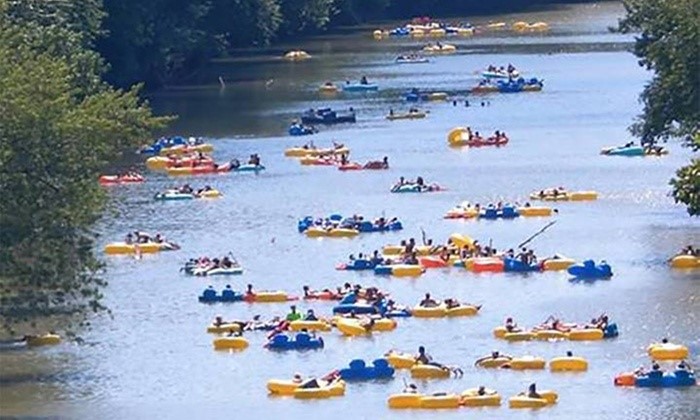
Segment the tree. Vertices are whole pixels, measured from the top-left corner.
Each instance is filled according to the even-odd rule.
[[[633,134],[638,135],[643,143],[651,143],[673,137],[681,138],[685,145],[696,151],[700,149],[700,0],[623,0],[627,15],[619,23],[619,30],[624,33],[637,33],[634,54],[640,58],[639,64],[654,72],[654,77],[645,87],[640,96],[643,107],[642,113],[631,128]],[[700,215],[699,173],[697,160],[680,169],[671,184],[674,188],[673,194],[676,201],[686,204],[690,215]]]
[[[11,330],[15,324],[59,316],[63,319],[82,321],[90,312],[102,309],[101,290],[104,283],[97,275],[101,265],[93,253],[94,234],[90,228],[100,216],[106,197],[96,181],[101,171],[125,149],[132,148],[150,137],[151,130],[162,126],[167,120],[153,117],[148,106],[139,99],[137,88],[126,92],[114,89],[100,81],[100,57],[82,47],[89,44],[90,37],[78,30],[60,26],[50,16],[62,16],[49,10],[35,11],[47,19],[28,19],[10,12],[4,0],[0,0],[0,143],[0,190],[11,193],[10,197],[0,201],[0,329]],[[51,8],[57,5],[53,2],[46,2]],[[91,64],[85,67],[82,58]]]

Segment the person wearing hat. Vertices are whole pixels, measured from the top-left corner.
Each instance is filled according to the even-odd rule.
[[[296,311],[296,306],[291,304],[290,309],[290,313],[286,316],[286,320],[290,322],[299,320],[303,317],[302,316],[299,312]]]

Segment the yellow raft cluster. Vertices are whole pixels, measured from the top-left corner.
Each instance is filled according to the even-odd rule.
[[[331,382],[317,388],[301,388],[302,382],[291,380],[283,380],[273,379],[267,382],[267,388],[270,394],[276,396],[292,396],[298,399],[325,399],[333,397],[339,397],[344,396],[346,384],[341,380]]]
[[[284,156],[289,157],[301,158],[308,157],[336,156],[339,156],[344,154],[349,155],[351,150],[346,147],[332,148],[313,148],[295,147],[290,148],[284,150]]]
[[[411,311],[412,317],[423,318],[434,318],[453,317],[470,316],[477,315],[480,308],[472,305],[460,305],[460,306],[449,309],[444,305],[433,307],[428,307],[416,306]]]
[[[460,394],[450,393],[439,393],[428,395],[413,393],[402,393],[391,395],[387,401],[389,408],[396,409],[456,409],[462,407],[497,407],[501,405],[501,397],[495,390],[487,389],[484,390],[484,395],[479,395],[477,388],[469,389]],[[558,394],[553,391],[539,391],[540,398],[531,398],[521,395],[517,395],[509,399],[509,408],[542,408],[556,403],[558,399]]]
[[[548,190],[543,190],[544,194],[540,192],[532,192],[529,197],[532,200],[555,201],[592,201],[598,199],[598,193],[595,191],[576,191],[556,190],[556,194],[553,189],[546,189]]]
[[[455,45],[447,44],[430,44],[423,47],[422,51],[426,53],[437,54],[450,54],[456,52],[457,48]]]
[[[514,31],[519,32],[542,32],[547,31],[550,29],[549,25],[545,22],[535,22],[531,24],[527,22],[521,21],[513,23],[511,27]]]
[[[573,329],[567,332],[552,330],[537,330],[513,332],[508,332],[504,326],[494,328],[493,333],[496,338],[503,339],[509,341],[551,340],[556,339],[575,341],[594,341],[601,340],[605,337],[603,330],[596,328],[589,328]]]

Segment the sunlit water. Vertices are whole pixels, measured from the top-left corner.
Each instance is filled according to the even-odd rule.
[[[160,94],[152,100],[158,110],[180,114],[174,131],[211,136],[219,161],[259,152],[268,170],[260,175],[236,174],[188,179],[194,185],[212,184],[226,195],[217,201],[155,202],[151,196],[178,181],[152,173],[145,185],[113,188],[115,214],[104,218],[100,245],[119,239],[130,229],[158,231],[184,246],[182,251],[136,259],[108,259],[106,302],[114,316],[95,318],[93,329],[84,333],[86,344],[0,354],[2,414],[47,415],[94,418],[212,417],[319,418],[434,418],[436,412],[391,412],[385,398],[403,388],[404,371],[392,382],[349,384],[345,398],[306,402],[268,398],[264,383],[271,378],[287,378],[296,372],[319,375],[344,366],[353,358],[372,360],[391,348],[414,352],[422,344],[437,360],[465,368],[464,378],[417,383],[423,392],[460,391],[483,384],[498,390],[505,399],[502,409],[444,411],[441,416],[596,418],[695,418],[700,400],[697,388],[658,390],[614,388],[613,375],[648,363],[645,345],[666,335],[689,346],[698,361],[698,273],[671,271],[665,261],[684,245],[699,241],[700,226],[669,198],[667,181],[690,153],[671,143],[671,154],[662,158],[601,158],[599,148],[629,141],[626,127],[640,110],[637,97],[649,75],[637,67],[635,58],[625,51],[631,38],[606,32],[621,12],[619,5],[605,3],[502,19],[551,22],[551,33],[516,37],[509,33],[455,40],[461,50],[458,55],[437,57],[429,65],[393,65],[395,53],[420,44],[408,40],[375,42],[364,32],[309,41],[304,47],[316,57],[308,62],[292,64],[262,56],[242,63],[219,62],[203,73],[201,83],[212,84],[220,74],[230,81],[224,91],[208,86]],[[252,282],[259,289],[282,289],[299,294],[304,283],[316,288],[337,286],[346,281],[377,286],[390,292],[396,301],[412,305],[427,291],[440,298],[451,296],[485,305],[477,317],[445,320],[400,319],[397,331],[347,340],[334,331],[324,335],[324,351],[276,354],[262,349],[264,333],[248,334],[252,346],[240,354],[214,352],[204,326],[217,314],[236,319],[285,314],[286,304],[206,306],[195,298],[209,283],[220,289],[229,281],[239,289]],[[501,248],[513,247],[547,224],[547,219],[522,219],[510,221],[446,221],[441,216],[459,201],[523,200],[530,191],[556,185],[600,191],[597,202],[556,204],[560,214],[555,225],[531,243],[541,257],[558,252],[577,259],[607,259],[616,274],[612,280],[588,284],[572,284],[565,273],[475,275],[462,269],[434,270],[414,280],[377,277],[369,273],[338,272],[332,268],[352,253],[372,250],[408,237],[420,238],[421,229],[438,242],[459,231]],[[390,156],[390,171],[344,173],[328,167],[304,167],[282,156],[283,149],[308,140],[285,136],[286,125],[301,109],[325,106],[356,108],[358,124],[324,129],[312,138],[318,146],[339,139],[352,148],[352,159],[362,161]],[[607,311],[622,330],[619,338],[602,342],[510,343],[494,340],[491,330],[511,315],[522,325],[534,325],[552,313],[566,320],[582,322],[603,311]],[[333,213],[399,216],[407,229],[398,233],[364,235],[350,240],[312,240],[296,233],[297,217]],[[480,107],[480,98],[469,97],[472,107],[462,105],[466,90],[477,81],[477,69],[509,62],[546,81],[544,92],[487,97],[490,106]],[[476,369],[472,361],[496,348],[514,355],[533,354],[549,359],[570,350],[590,360],[588,373],[555,375],[547,371],[521,372]],[[452,92],[461,103],[427,103],[430,114],[425,120],[387,122],[384,117],[390,107],[402,111],[401,94],[411,86]],[[242,277],[202,279],[183,276],[177,269],[188,256],[223,254],[231,250],[247,269]],[[497,149],[457,150],[446,147],[446,134],[452,127],[467,124],[485,134],[501,128],[512,138],[507,147]],[[559,390],[560,404],[537,412],[508,410],[506,399],[534,381],[542,388]],[[366,75],[381,85],[379,94],[320,99],[315,88],[327,79],[340,81]],[[390,194],[387,189],[400,176],[420,176],[449,188],[445,192],[421,195]],[[300,307],[329,315],[332,304],[299,302]],[[273,78],[275,82],[266,90],[264,81]]]

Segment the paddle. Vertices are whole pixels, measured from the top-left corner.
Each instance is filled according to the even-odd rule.
[[[549,227],[553,226],[556,222],[556,220],[551,222],[550,222],[541,229],[516,247],[516,248],[520,248],[527,244],[538,236],[546,231]]]

